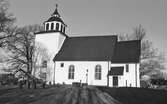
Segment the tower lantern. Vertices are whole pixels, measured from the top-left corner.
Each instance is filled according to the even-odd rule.
[[[51,31],[60,32],[64,34],[65,34],[65,30],[67,26],[66,25],[61,18],[61,17],[58,11],[58,6],[56,3],[56,7],[55,10],[51,16],[48,20],[44,22],[44,25],[45,31]]]

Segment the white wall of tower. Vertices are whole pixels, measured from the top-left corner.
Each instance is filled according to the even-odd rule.
[[[66,37],[67,36],[65,36],[59,32],[54,32],[52,33],[46,33],[42,34],[41,32],[41,34],[37,34],[35,39],[36,43],[37,43],[37,42],[42,44],[47,50],[50,58],[50,60],[51,61],[47,62],[47,69],[46,69],[49,75],[47,75],[47,79],[45,80],[49,81],[53,79],[50,78],[54,78],[49,76],[53,74],[50,73],[53,73],[54,65],[53,59],[54,57],[58,52],[61,48],[61,45],[62,47],[64,41]],[[37,61],[41,62],[41,64],[43,63],[39,60]],[[37,69],[40,70],[42,69]]]

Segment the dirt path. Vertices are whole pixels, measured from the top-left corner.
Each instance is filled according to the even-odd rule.
[[[22,90],[8,91],[0,96],[0,104],[121,104],[121,103],[110,96],[106,93],[101,91],[94,87],[88,86],[90,87],[80,87],[66,86],[63,86],[59,87],[53,87],[45,89],[27,90]]]

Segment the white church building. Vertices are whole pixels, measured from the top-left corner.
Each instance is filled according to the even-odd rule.
[[[139,61],[140,57],[140,40],[126,41],[118,41],[117,37],[116,35],[102,36],[91,36],[71,37],[66,34],[66,30],[67,26],[63,21],[60,16],[56,7],[54,12],[48,20],[44,22],[44,31],[36,33],[35,41],[40,43],[47,47],[48,52],[50,55],[50,60],[44,59],[38,59],[38,64],[42,67],[37,67],[41,70],[46,70],[46,80],[49,84],[50,81],[53,84],[63,84],[63,83],[67,84],[71,84],[75,82],[87,83],[89,85],[103,86],[107,86],[114,87],[112,86],[121,87],[140,87],[139,67],[140,65]]]

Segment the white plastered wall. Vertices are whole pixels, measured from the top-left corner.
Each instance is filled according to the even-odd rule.
[[[86,74],[88,69],[88,84],[91,85],[107,86],[107,79],[108,67],[109,69],[108,64],[108,62],[106,61],[56,61],[55,64],[55,83],[59,83],[62,84],[63,82],[67,84],[72,84],[72,82],[79,82],[81,81],[82,83],[86,83]],[[97,65],[101,65],[102,71],[102,73],[101,80],[95,80],[95,66]],[[75,70],[74,79],[68,79],[68,73],[69,67],[70,65],[74,65],[75,66]],[[61,63],[64,63],[64,67],[60,67]]]
[[[123,76],[118,76],[118,87],[136,87],[140,87],[139,70],[139,64],[130,63],[129,66],[129,72],[126,72],[126,64],[111,64],[110,62],[104,61],[56,61],[55,64],[55,69],[53,74],[55,73],[55,78],[52,74],[52,77],[54,77],[52,81],[55,79],[55,83],[60,83],[60,84],[64,83],[68,84],[72,84],[72,82],[79,82],[86,83],[86,75],[87,71],[86,71],[88,68],[88,84],[91,85],[103,86],[107,86],[107,74],[110,67],[114,67],[123,66],[124,68]],[[95,80],[95,66],[97,65],[101,65],[102,69],[102,79],[100,80]],[[70,64],[75,66],[75,72],[74,79],[68,79],[68,72]],[[112,87],[113,87],[113,76],[109,76],[109,86]],[[61,67],[61,63],[64,63],[64,67]],[[126,81],[127,79],[127,83],[126,85]],[[136,76],[137,74],[137,78]],[[137,82],[137,86],[136,85]]]

